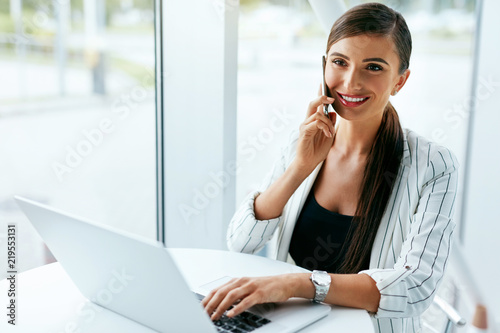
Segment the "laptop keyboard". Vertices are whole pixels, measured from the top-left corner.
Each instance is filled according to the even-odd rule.
[[[270,320],[259,315],[254,314],[248,311],[244,311],[244,312],[232,318],[228,317],[224,314],[219,320],[213,322],[216,327],[218,332],[222,332],[241,333],[251,332],[271,322]],[[195,293],[200,301],[205,297],[201,295],[196,293]]]
[[[247,311],[246,311],[235,317],[230,318],[224,315],[218,320],[213,322],[219,332],[228,332],[237,333],[250,332],[267,324],[270,323],[270,320],[258,315],[253,314]]]

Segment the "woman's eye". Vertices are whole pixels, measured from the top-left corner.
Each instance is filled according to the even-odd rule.
[[[367,67],[368,70],[375,71],[380,71],[384,69],[380,66],[375,64],[369,64]]]
[[[341,66],[345,66],[346,64],[344,60],[340,59],[334,59],[332,62],[337,65]]]

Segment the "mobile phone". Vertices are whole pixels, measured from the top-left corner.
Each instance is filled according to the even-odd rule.
[[[325,80],[325,75],[326,59],[324,55],[322,57],[322,70],[323,68],[322,77],[323,77],[322,84],[322,91],[323,95],[328,96],[326,97],[331,97],[328,90]],[[334,112],[333,106],[331,106],[331,104],[325,104],[324,107],[324,113],[328,118],[329,116],[329,111],[330,105],[332,109],[331,113],[332,112]]]

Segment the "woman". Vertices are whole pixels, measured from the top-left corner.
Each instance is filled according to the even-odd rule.
[[[402,128],[395,110],[388,99],[402,89],[410,74],[411,36],[402,15],[383,5],[371,3],[354,7],[335,22],[328,39],[325,81],[332,97],[319,96],[309,104],[306,119],[278,160],[261,190],[252,193],[230,222],[228,233],[228,245],[231,250],[252,253],[256,252],[272,239],[274,257],[282,261],[293,259],[296,264],[315,271],[311,273],[291,274],[269,277],[236,279],[213,291],[204,299],[203,304],[213,319],[218,319],[234,302],[241,301],[226,314],[233,317],[256,303],[284,301],[291,297],[304,297],[331,304],[366,309],[371,313],[376,332],[415,332],[420,330],[420,315],[430,304],[443,275],[450,249],[454,225],[452,218],[457,187],[456,159],[450,151]],[[324,104],[333,104],[338,116],[326,117],[322,111]]]

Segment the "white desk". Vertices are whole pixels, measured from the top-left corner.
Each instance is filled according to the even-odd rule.
[[[150,333],[155,331],[89,302],[79,291],[58,263],[54,263],[18,274],[17,323],[15,327],[7,324],[6,308],[7,280],[0,281],[0,319],[0,332],[47,333],[95,333],[99,332],[142,333]],[[223,276],[259,276],[306,271],[299,267],[257,256],[216,250],[184,249],[170,249],[172,256],[192,289]],[[373,332],[372,323],[366,311],[332,306],[332,310],[328,316],[305,328],[301,332],[334,332],[338,333],[347,332],[352,333],[361,332],[366,333]]]

